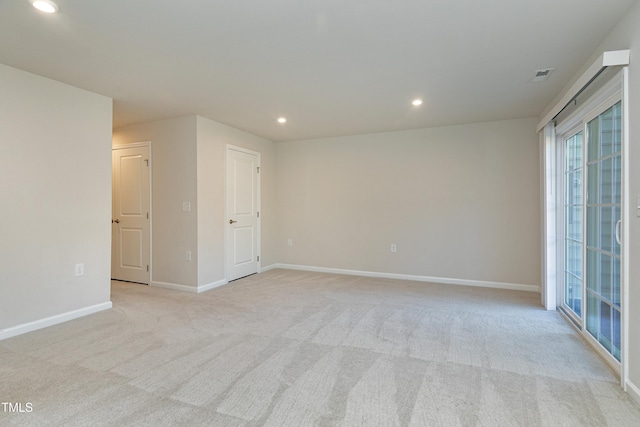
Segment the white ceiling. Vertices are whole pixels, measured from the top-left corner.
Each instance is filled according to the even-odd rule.
[[[34,10],[27,0],[0,0],[0,62],[114,98],[114,127],[160,119],[197,114],[275,141],[344,135],[538,116],[637,0],[175,0],[57,0],[61,13],[48,16]],[[547,82],[532,82],[536,69],[556,68]],[[417,109],[409,104],[414,97],[422,97],[425,103]],[[281,114],[289,120],[284,126],[275,121]]]

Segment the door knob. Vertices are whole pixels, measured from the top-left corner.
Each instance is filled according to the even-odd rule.
[[[112,220],[112,223],[118,223],[119,225],[120,221],[119,219],[115,219],[117,220]]]
[[[237,221],[230,219],[229,222],[229,224],[232,224],[237,222]]]

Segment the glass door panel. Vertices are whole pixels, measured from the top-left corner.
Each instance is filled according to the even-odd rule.
[[[621,103],[619,102],[592,120],[587,125],[587,150],[586,253],[586,329],[601,345],[619,361],[621,344],[620,287],[620,251],[619,232],[621,209]]]
[[[565,158],[564,177],[564,195],[564,279],[563,306],[573,312],[578,320],[582,316],[582,296],[583,244],[583,150],[583,132],[580,131],[564,141]]]

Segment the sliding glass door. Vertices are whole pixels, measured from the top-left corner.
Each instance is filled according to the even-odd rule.
[[[622,321],[621,310],[621,220],[622,198],[622,107],[619,97],[611,97],[609,102],[602,102],[588,113],[573,119],[567,126],[561,138],[563,159],[561,196],[562,204],[561,237],[561,279],[563,284],[559,305],[584,333],[587,339],[603,351],[613,364],[621,360]]]
[[[620,361],[621,355],[621,258],[620,247],[622,163],[622,126],[621,103],[618,102],[587,123],[587,196],[586,207],[587,211],[586,224],[586,329],[616,360]]]

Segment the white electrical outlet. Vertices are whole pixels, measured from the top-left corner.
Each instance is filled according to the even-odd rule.
[[[75,275],[76,277],[85,275],[84,274],[84,264],[82,263],[78,263],[80,264],[75,264]]]
[[[185,256],[185,260],[187,261],[191,261],[192,257],[191,255],[191,251],[189,250],[187,250]]]
[[[186,200],[183,204],[182,210],[185,212],[190,212],[191,210],[191,203],[187,201]]]
[[[395,244],[391,244],[391,248],[390,249],[392,253],[396,253],[397,251],[397,245]]]
[[[287,244],[290,248],[291,247],[293,246],[293,242],[292,239],[288,239]]]

